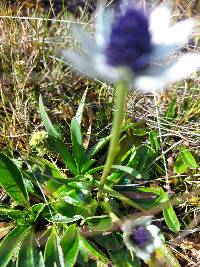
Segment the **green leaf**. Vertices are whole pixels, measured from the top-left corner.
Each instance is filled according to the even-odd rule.
[[[121,235],[122,234],[116,233],[110,233],[112,234],[102,235],[94,236],[93,239],[99,244],[103,247],[110,251],[115,251],[120,250],[123,246],[123,241]]]
[[[75,265],[76,261],[79,251],[80,246],[79,245],[79,233],[75,225],[74,224],[70,226],[65,233],[60,242],[60,244],[62,248],[64,256],[65,267],[72,267]]]
[[[79,171],[79,174],[82,167],[84,156],[84,151],[83,147],[82,138],[80,127],[80,126],[77,121],[76,118],[73,118],[71,122],[71,129],[70,127],[71,132],[72,148],[73,155],[78,167]]]
[[[44,105],[43,104],[42,97],[40,94],[39,101],[39,110],[43,121],[46,129],[49,135],[55,138],[56,139],[58,138],[59,140],[60,136],[59,134],[56,130],[50,120],[46,112]]]
[[[28,208],[30,207],[28,194],[27,192],[24,184],[22,175],[20,171],[14,163],[8,157],[1,153],[0,154],[0,184],[11,198],[12,198],[20,205],[24,206]]]
[[[149,130],[145,128],[136,128],[134,129],[133,127],[133,131],[134,135],[139,136],[144,136],[148,134],[149,132]]]
[[[188,168],[188,166],[183,160],[181,155],[179,154],[178,158],[177,158],[175,163],[174,165],[174,169],[177,174],[182,174],[186,172]]]
[[[168,108],[167,112],[166,113],[166,118],[169,119],[173,119],[175,117],[177,108],[177,95],[175,95],[171,103]]]
[[[154,151],[158,151],[159,147],[158,136],[156,131],[152,130],[151,132],[150,130],[149,137],[151,145],[151,147]]]
[[[18,254],[17,261],[17,267],[25,266],[32,267],[43,267],[44,265],[44,261],[41,252],[40,253],[37,249],[38,246],[36,242],[36,237],[34,236],[34,232],[32,228],[31,230],[28,234],[23,241]]]
[[[63,186],[58,189],[57,193],[59,197],[59,199],[63,200],[68,203],[73,204],[71,205],[83,206],[87,204],[88,200],[90,200],[90,196],[91,194],[87,192],[86,193],[81,190],[77,189],[69,189],[65,187],[67,186]]]
[[[38,161],[39,166],[41,166],[43,170],[44,174],[51,176],[51,177],[62,181],[62,180],[67,178],[66,174],[62,172],[56,164],[45,159],[39,159],[41,160],[36,159],[37,163]]]
[[[105,231],[111,228],[112,224],[112,218],[111,220],[110,216],[104,215],[100,215],[102,216],[95,216],[86,218],[84,222],[86,223],[89,229],[89,230],[97,232],[95,231]]]
[[[158,259],[162,262],[163,262],[165,267],[181,267],[178,261],[174,255],[173,254],[170,248],[165,244],[164,245],[157,249],[156,250],[156,255]]]
[[[88,254],[93,259],[100,261],[104,263],[110,263],[109,259],[99,250],[93,245],[95,244],[93,244],[84,238],[85,237],[80,236],[80,251],[83,251],[84,255],[85,253]]]
[[[115,172],[112,172],[107,178],[106,184],[108,185],[109,184],[108,181],[112,183],[112,184],[114,183],[116,183],[114,184],[119,183],[120,179],[124,176],[124,171],[119,171]]]
[[[69,182],[68,185],[69,186],[73,188],[75,188],[81,190],[86,190],[88,191],[93,187],[94,183],[93,177],[91,180],[87,179],[89,180],[85,182],[83,181],[84,182],[77,181],[77,182],[75,181]]]
[[[86,152],[85,153],[85,158],[90,159],[100,151],[98,150],[100,150],[107,144],[111,137],[110,135],[108,136],[104,138],[103,138],[89,150]]]
[[[118,165],[112,165],[112,168],[114,168],[125,172],[129,174],[138,179],[142,178],[141,174],[137,171],[131,167],[124,166]]]
[[[56,215],[50,215],[49,217],[45,217],[48,221],[58,223],[64,223],[66,224],[71,223],[77,221],[84,218],[83,217],[82,215],[74,215],[74,217],[70,217],[72,218],[65,216],[64,216],[58,213],[54,214]]]
[[[95,159],[89,159],[91,160],[86,160],[83,165],[81,171],[82,174],[86,173],[90,168],[96,161]]]
[[[138,169],[141,173],[142,171],[146,172],[146,168],[147,170],[149,166],[150,165],[154,158],[153,156],[154,150],[153,151],[150,147],[143,145],[139,147],[138,148],[136,152],[136,157],[138,161],[137,162]]]
[[[21,224],[25,224],[25,220],[27,217],[29,213],[28,211],[16,210],[13,209],[9,207],[0,207],[0,215],[5,215],[9,217],[7,218],[10,218],[15,221],[16,221],[18,225]]]
[[[83,111],[85,103],[87,93],[87,89],[86,89],[83,95],[79,104],[78,111],[77,109],[76,115],[76,119],[81,129],[81,123]]]
[[[39,108],[42,119],[44,123],[44,125],[48,133],[53,139],[55,143],[55,148],[63,160],[66,165],[67,166],[68,166],[71,172],[75,174],[78,174],[75,161],[74,160],[63,141],[61,140],[60,136],[54,127],[49,118],[46,111],[42,101],[42,97],[40,95],[39,104]]]
[[[79,215],[80,215],[84,217],[93,216],[96,211],[96,209],[98,205],[97,201],[94,198],[88,205],[80,206],[74,205],[64,201],[58,201],[53,203],[53,206],[56,211],[64,216],[66,216],[70,218],[74,218],[74,216]]]
[[[180,152],[181,150],[180,154],[182,159],[189,168],[194,169],[192,168],[197,168],[198,166],[194,157],[190,151],[186,148],[182,146],[181,148],[180,146]]]
[[[122,249],[114,251],[109,251],[110,257],[111,255],[112,262],[113,262],[115,267],[141,267],[141,265],[140,260],[136,257],[133,258],[129,251],[126,248],[122,248]]]
[[[160,189],[161,195],[160,203],[161,203],[165,202],[166,204],[164,205],[163,212],[164,218],[167,225],[172,232],[177,233],[180,231],[180,224],[176,214],[173,208],[173,207],[170,202],[168,195],[164,191],[161,187]]]
[[[58,237],[56,233],[55,227],[53,225],[52,230],[52,232],[46,244],[45,249],[44,257],[45,259],[45,266],[50,267],[55,267],[53,266],[60,267],[64,266],[64,260],[62,251],[58,241]]]
[[[66,165],[70,170],[70,171],[76,175],[78,174],[78,172],[75,161],[70,153],[64,143],[61,139],[57,139],[55,143],[55,147],[57,152],[61,157]]]
[[[147,209],[154,208],[161,203],[165,203],[165,204],[163,208],[163,214],[167,225],[171,231],[176,233],[180,231],[180,224],[176,214],[171,204],[168,196],[164,191],[162,188],[138,188],[137,191],[140,192],[146,192],[153,193],[157,196],[152,199],[153,200],[149,199],[148,201],[137,201],[145,208],[149,208]]]
[[[149,165],[152,163],[156,156],[156,154],[154,150],[152,148],[145,145],[142,145],[137,148],[136,153],[135,155],[135,151],[132,158],[131,156],[131,159],[128,164],[131,167],[137,170],[141,174],[144,179],[149,179],[150,173],[148,170],[149,169]]]
[[[25,226],[18,226],[13,230],[7,234],[0,244],[0,265],[1,267],[5,267],[16,252],[23,239],[27,234],[30,229],[30,227],[28,227],[24,225]]]
[[[167,225],[170,229],[172,232],[177,233],[180,231],[180,224],[176,214],[171,204],[169,204],[169,207],[163,209],[163,213],[165,221]]]
[[[134,189],[134,191],[139,193],[140,195],[140,192],[149,194],[148,201],[146,199],[142,199],[142,198],[136,202],[139,202],[140,205],[146,209],[150,209],[155,207],[161,203],[162,202],[166,201],[166,197],[162,188],[154,188],[140,187],[142,188],[138,188]]]
[[[98,172],[103,170],[104,168],[104,166],[97,166],[99,167],[95,167],[87,171],[87,174],[91,174],[98,173]]]
[[[38,218],[41,213],[44,209],[46,205],[47,204],[42,203],[38,203],[38,204],[31,205],[33,206],[31,207],[33,215],[32,214],[33,218],[34,223]]]

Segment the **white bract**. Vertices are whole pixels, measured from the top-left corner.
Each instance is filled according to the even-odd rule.
[[[156,226],[151,224],[151,220],[153,218],[150,216],[145,216],[134,221],[130,220],[127,220],[122,226],[123,236],[124,242],[128,249],[132,252],[139,258],[145,261],[149,259],[155,251],[158,248],[162,246],[164,238],[162,234],[160,233],[160,229]]]
[[[116,15],[115,10],[108,8],[106,9],[104,4],[100,5],[96,15],[94,38],[87,33],[79,28],[75,28],[73,32],[85,51],[85,55],[82,55],[72,50],[63,51],[63,60],[71,64],[78,70],[91,77],[110,82],[116,82],[120,80],[124,80],[128,82],[132,88],[147,91],[154,92],[163,90],[170,84],[188,77],[200,67],[200,53],[188,53],[177,56],[175,54],[188,40],[196,23],[195,19],[187,19],[179,22],[171,26],[170,21],[170,9],[164,6],[157,6],[147,18],[141,11],[134,8],[128,1],[124,0],[122,4],[121,14]],[[148,24],[149,44],[145,45],[145,40],[148,40],[147,32],[145,28]],[[138,49],[140,44],[142,49],[137,56]],[[136,26],[131,25],[132,21],[137,24]],[[115,31],[119,27],[119,34]],[[119,45],[121,50],[117,51]],[[112,48],[113,43],[117,44]],[[120,25],[125,26],[120,28]],[[124,28],[126,32],[123,33]]]

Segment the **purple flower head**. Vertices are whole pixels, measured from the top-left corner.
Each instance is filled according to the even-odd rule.
[[[125,13],[118,16],[112,27],[109,40],[105,49],[107,58],[107,63],[115,67],[121,66],[125,66],[129,68],[134,72],[138,72],[142,71],[149,66],[150,60],[148,54],[152,51],[151,36],[149,30],[148,20],[143,12],[137,9],[132,8],[127,10]]]
[[[163,243],[163,237],[158,227],[154,225],[151,224],[151,221],[152,217],[150,216],[146,216],[136,219],[135,221],[129,220],[125,221],[123,225],[122,226],[123,236],[125,244],[129,250],[133,252],[136,256],[144,260],[148,260],[158,247],[159,248]]]
[[[148,244],[151,239],[151,235],[149,231],[143,226],[137,226],[132,232],[130,235],[130,239],[133,243],[134,244],[141,248],[143,248]]]
[[[134,5],[131,0],[120,0],[117,9],[106,6],[106,1],[100,0],[95,17],[95,21],[94,26],[95,30],[93,35],[88,34],[77,26],[73,31],[74,35],[80,42],[85,52],[82,56],[74,50],[68,50],[63,52],[63,59],[70,63],[80,71],[93,78],[97,78],[104,81],[115,82],[122,80],[126,81],[132,87],[140,90],[154,92],[161,91],[171,84],[177,81],[188,77],[200,67],[200,53],[186,53],[175,58],[176,51],[180,49],[187,41],[196,23],[194,19],[190,18],[171,25],[171,16],[169,7],[161,5],[157,7],[151,12],[147,12],[146,16],[143,11]]]

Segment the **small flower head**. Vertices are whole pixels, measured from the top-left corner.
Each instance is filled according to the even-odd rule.
[[[130,240],[134,243],[132,244],[138,245],[138,247],[143,248],[146,246],[151,238],[151,236],[148,230],[143,226],[136,226],[133,230],[130,236]]]
[[[38,155],[42,155],[45,154],[46,150],[47,150],[47,146],[48,134],[46,131],[38,131],[34,133],[33,133],[29,142],[30,146],[34,149],[40,154]]]
[[[91,77],[100,79],[106,81],[115,82],[119,80],[124,80],[128,82],[130,86],[136,89],[148,91],[159,91],[166,88],[171,83],[173,83],[181,79],[186,78],[200,67],[200,54],[196,53],[188,53],[177,58],[173,58],[174,54],[186,43],[195,25],[195,20],[191,19],[187,19],[179,22],[172,26],[170,24],[170,12],[168,8],[164,6],[159,6],[152,11],[149,15],[144,14],[143,10],[135,6],[128,0],[121,0],[117,10],[109,8],[104,4],[100,4],[96,14],[95,33],[95,38],[93,38],[85,32],[78,28],[74,29],[75,37],[79,39],[86,53],[83,57],[73,51],[64,51],[63,55],[63,59],[75,66],[79,70]]]
[[[163,241],[163,237],[160,232],[159,228],[156,226],[151,224],[151,218],[153,217],[148,216],[140,218],[134,221],[126,221],[122,226],[124,241],[128,249],[134,253],[135,253],[135,255],[143,260],[148,260],[155,251],[155,249],[160,247],[162,245]]]

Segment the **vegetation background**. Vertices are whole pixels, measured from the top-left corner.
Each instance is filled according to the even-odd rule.
[[[75,115],[82,96],[85,90],[88,89],[82,123],[82,130],[84,134],[84,148],[91,146],[110,133],[112,119],[113,101],[113,86],[78,76],[70,67],[59,59],[59,52],[68,47],[77,46],[76,42],[72,39],[70,31],[71,23],[75,21],[80,24],[86,29],[91,29],[93,21],[93,13],[94,4],[88,8],[89,3],[85,6],[72,5],[74,1],[66,1],[66,5],[61,5],[59,0],[50,1],[10,1],[2,0],[0,4],[0,149],[7,155],[14,158],[27,159],[34,153],[30,140],[32,135],[44,129],[39,109],[39,94],[43,96],[43,101],[56,128],[62,135],[66,144],[70,144],[70,129],[71,120]],[[190,78],[173,85],[166,91],[155,97],[135,91],[129,91],[126,112],[127,120],[140,123],[143,129],[154,130],[160,138],[157,158],[163,158],[164,168],[158,165],[154,175],[144,182],[144,186],[156,187],[161,186],[165,189],[170,189],[171,196],[191,191],[199,188],[200,176],[199,167],[193,168],[181,166],[186,169],[180,170],[177,160],[180,154],[180,144],[189,150],[197,165],[200,158],[200,84],[199,75],[195,74]],[[168,243],[183,266],[200,266],[200,260],[200,197],[197,195],[176,207],[175,211],[185,230],[177,234],[172,233],[165,227],[161,218],[160,226],[167,236]],[[173,20],[176,21],[193,16],[200,20],[200,1],[175,0],[172,4],[173,8]],[[45,138],[42,142],[37,144],[37,153],[41,153],[45,158],[56,163],[64,171],[64,165],[56,155],[53,148],[47,144]],[[200,51],[200,25],[195,30],[193,38],[184,49],[188,51]],[[13,205],[12,201],[3,188],[0,188],[0,202]],[[1,218],[0,227],[0,237],[3,237],[10,222]],[[141,1],[143,5],[150,6],[162,2],[161,1]],[[103,151],[98,160],[102,163],[106,156],[106,151]],[[142,142],[146,143],[145,137]]]

